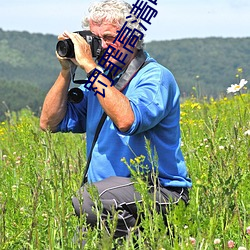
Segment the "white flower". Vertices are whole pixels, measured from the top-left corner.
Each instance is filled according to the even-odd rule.
[[[220,244],[221,242],[222,241],[218,238],[217,238],[215,239],[214,240],[214,244]]]
[[[250,227],[249,225],[246,229],[246,232],[249,236],[250,234]]]
[[[194,237],[190,237],[189,239],[191,244],[194,245],[196,244],[196,239]]]
[[[239,91],[246,85],[248,81],[244,80],[246,79],[241,79],[240,83],[238,84],[231,84],[231,86],[227,88],[227,93],[234,93]]]
[[[244,132],[245,137],[246,136],[250,136],[250,130],[248,130]]]
[[[241,246],[237,249],[240,250],[247,250],[246,247],[243,247]]]

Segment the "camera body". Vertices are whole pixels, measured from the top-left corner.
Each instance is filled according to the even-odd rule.
[[[96,36],[89,30],[85,30],[83,31],[79,31],[73,32],[80,34],[86,41],[90,46],[91,47],[92,57],[97,59],[101,57],[103,49],[102,48],[102,42],[100,38]],[[56,49],[58,55],[62,57],[73,58],[75,57],[74,46],[73,41],[72,43],[71,39],[64,39],[66,40],[61,40],[57,42]]]

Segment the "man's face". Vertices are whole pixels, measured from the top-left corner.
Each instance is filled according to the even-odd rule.
[[[121,29],[118,25],[115,25],[104,21],[101,25],[99,25],[95,23],[90,20],[90,28],[91,32],[100,38],[101,38],[102,42],[102,47],[103,49],[107,49],[110,44],[114,48],[115,48],[112,55],[115,55],[118,50],[123,53],[122,57],[126,55],[127,53],[127,57],[125,61],[126,65],[124,65],[120,62],[115,59],[111,56],[109,59],[109,61],[122,68],[125,68],[130,61],[133,56],[133,53],[129,53],[128,51],[123,48],[123,44],[121,42],[117,41],[113,44],[113,42],[117,34],[117,31]],[[135,48],[131,49],[134,50],[134,49]]]

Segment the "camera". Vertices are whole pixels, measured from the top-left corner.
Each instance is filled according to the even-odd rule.
[[[96,36],[89,30],[85,30],[83,31],[79,31],[73,32],[80,34],[86,41],[90,46],[91,47],[92,57],[97,59],[101,57],[102,55],[102,43],[100,38]],[[75,57],[74,46],[73,41],[72,43],[71,39],[67,39],[58,41],[56,46],[56,50],[59,56],[64,57],[70,58],[74,58]]]

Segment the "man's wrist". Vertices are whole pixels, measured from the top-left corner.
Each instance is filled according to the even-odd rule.
[[[70,69],[62,69],[60,73],[62,77],[63,76],[65,78],[70,78]]]
[[[99,66],[97,66],[91,70],[87,73],[87,78],[91,78],[90,77],[93,73],[96,69],[97,70],[101,72],[102,73],[104,73],[104,70]]]

